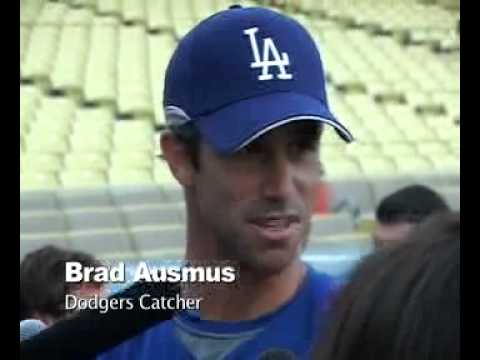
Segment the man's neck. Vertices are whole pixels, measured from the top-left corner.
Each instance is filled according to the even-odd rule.
[[[201,318],[205,320],[230,321],[238,321],[253,320],[275,311],[294,297],[303,282],[306,271],[306,267],[300,260],[296,260],[288,267],[283,270],[279,273],[267,276],[263,276],[254,271],[241,271],[241,276],[236,284],[212,285],[206,284],[197,290],[198,296],[202,297],[201,308]]]

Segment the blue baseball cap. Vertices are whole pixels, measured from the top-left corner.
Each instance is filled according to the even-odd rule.
[[[167,67],[164,90],[164,107],[167,126],[173,127],[192,122],[207,143],[220,153],[233,153],[274,128],[298,120],[313,120],[328,124],[347,142],[354,140],[349,131],[338,121],[329,108],[325,86],[325,75],[320,54],[314,41],[303,26],[293,19],[269,9],[257,7],[243,8],[237,4],[204,20],[191,30],[179,43]]]

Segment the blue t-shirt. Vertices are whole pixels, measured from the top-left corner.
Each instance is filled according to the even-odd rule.
[[[124,342],[97,357],[97,360],[119,360],[134,359],[138,360],[179,359],[211,360],[258,359],[269,354],[278,353],[289,354],[292,359],[309,359],[314,346],[321,336],[325,323],[325,317],[332,295],[337,286],[329,276],[319,273],[308,266],[305,280],[295,296],[285,304],[273,312],[251,321],[230,322],[201,320],[196,313],[180,312],[174,319],[158,324],[139,335]]]

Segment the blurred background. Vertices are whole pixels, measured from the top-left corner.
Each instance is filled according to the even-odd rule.
[[[20,257],[47,244],[86,251],[106,261],[128,261],[132,267],[139,259],[157,262],[182,258],[185,240],[185,214],[182,191],[160,158],[158,138],[165,125],[162,106],[163,78],[168,61],[179,40],[202,19],[233,4],[248,6],[266,6],[294,17],[310,31],[320,49],[328,78],[327,93],[334,112],[352,132],[357,141],[349,146],[343,143],[330,128],[325,131],[320,156],[326,171],[310,241],[303,258],[318,268],[338,277],[344,276],[359,258],[372,250],[371,232],[374,225],[374,211],[381,199],[400,188],[413,183],[425,184],[439,192],[453,209],[460,209],[460,67],[459,0],[418,1],[414,0],[312,0],[266,1],[187,0],[21,0],[20,5]]]

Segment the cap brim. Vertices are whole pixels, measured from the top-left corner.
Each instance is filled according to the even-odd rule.
[[[217,151],[221,153],[232,153],[244,147],[257,138],[277,127],[299,120],[309,120],[318,121],[334,127],[339,136],[347,142],[353,141],[353,135],[338,121],[324,104],[315,98],[290,92],[281,92],[244,100],[227,106],[207,115],[195,118],[195,122],[201,134],[210,145]]]

